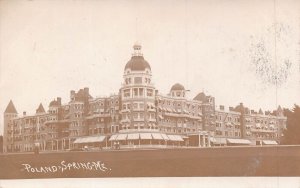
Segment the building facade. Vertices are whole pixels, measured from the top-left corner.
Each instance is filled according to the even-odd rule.
[[[60,97],[50,102],[47,112],[40,103],[34,115],[27,115],[25,111],[20,117],[12,101],[10,101],[4,113],[4,152],[22,152],[33,151],[34,147],[38,147],[42,151],[53,151],[68,150],[85,146],[112,148],[117,141],[123,147],[197,147],[203,147],[233,145],[260,145],[279,144],[282,133],[286,126],[286,120],[280,107],[276,111],[263,113],[262,111],[256,112],[245,107],[242,103],[234,108],[230,107],[227,111],[223,105],[216,109],[214,97],[208,96],[201,92],[192,99],[187,99],[186,95],[187,91],[182,84],[177,83],[172,86],[168,94],[160,94],[152,82],[152,73],[150,65],[144,58],[139,44],[135,44],[132,56],[125,66],[123,76],[123,82],[118,94],[107,97],[92,97],[89,92],[89,88],[83,88],[76,92],[71,90],[69,103],[63,104]]]

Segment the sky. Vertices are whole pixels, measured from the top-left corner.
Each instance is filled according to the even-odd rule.
[[[62,103],[68,103],[70,91],[88,87],[93,97],[110,95],[117,92],[121,86],[124,67],[131,57],[133,44],[137,41],[141,44],[144,56],[151,66],[154,84],[160,93],[167,94],[174,83],[181,83],[189,91],[187,97],[191,99],[203,90],[207,94],[215,97],[216,105],[235,106],[242,102],[253,110],[274,110],[279,105],[291,109],[295,103],[300,105],[300,0],[275,0],[255,1],[232,0],[224,1],[220,0],[200,1],[185,0],[171,1],[143,1],[135,0],[113,1],[75,0],[53,1],[47,0],[13,1],[1,0],[0,6],[0,135],[3,131],[3,113],[8,103],[12,99],[20,116],[25,111],[29,114],[33,114],[41,102],[47,111],[50,101],[57,97],[62,97]]]

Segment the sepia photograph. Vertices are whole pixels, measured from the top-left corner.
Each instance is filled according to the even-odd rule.
[[[300,0],[255,0],[251,1],[237,0],[168,0],[164,1],[132,0],[117,1],[101,0],[63,0],[59,1],[43,0],[0,0],[0,187],[32,187],[40,184],[50,188],[58,181],[63,183],[59,186],[72,187],[98,186],[133,187],[143,184],[147,187],[198,187],[202,185],[210,187],[300,187]]]

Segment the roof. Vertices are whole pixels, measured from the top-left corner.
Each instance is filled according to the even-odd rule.
[[[49,106],[59,106],[60,105],[59,102],[54,99],[54,100],[50,102]]]
[[[174,84],[171,88],[171,92],[173,90],[185,90],[184,86],[178,83]]]
[[[44,107],[43,106],[41,102],[39,106],[37,110],[36,108],[36,113],[45,113]]]
[[[17,111],[12,101],[11,99],[4,113],[17,113]]]
[[[125,67],[125,71],[127,69],[131,69],[133,71],[143,71],[147,68],[151,70],[151,68],[149,64],[144,58],[143,56],[132,56],[130,60],[131,61],[128,61]]]
[[[202,92],[200,93],[196,96],[195,96],[193,100],[204,101],[206,101],[206,95]]]

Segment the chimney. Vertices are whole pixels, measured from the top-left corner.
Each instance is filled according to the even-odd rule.
[[[251,114],[255,114],[255,111],[253,110],[251,110]]]
[[[89,93],[89,89],[90,88],[86,87],[84,89],[85,96],[86,94],[88,97]]]
[[[245,108],[245,114],[249,114],[249,109],[247,108]]]
[[[23,116],[26,116],[26,111],[23,111]]]
[[[224,105],[220,105],[220,110],[224,110]]]
[[[60,106],[61,104],[61,97],[57,97],[57,101]]]

